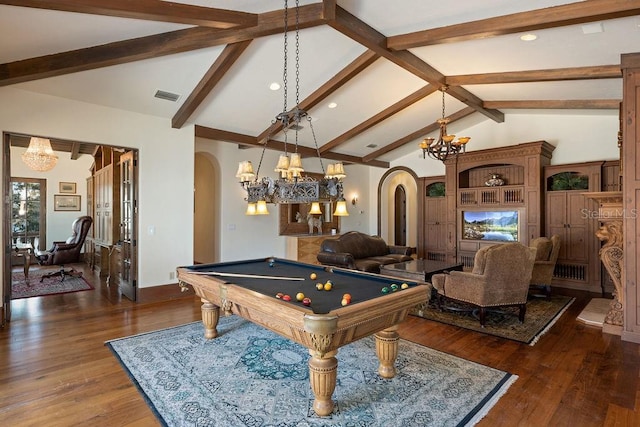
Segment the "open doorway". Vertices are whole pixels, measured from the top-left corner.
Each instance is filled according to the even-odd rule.
[[[121,294],[135,301],[137,276],[137,215],[138,209],[137,150],[120,147],[102,146],[96,144],[50,138],[51,146],[59,161],[51,171],[34,171],[20,161],[20,157],[30,143],[30,136],[3,132],[3,194],[10,195],[14,193],[12,181],[27,182],[34,180],[43,184],[40,188],[42,194],[37,231],[39,249],[48,250],[52,242],[66,240],[72,232],[71,224],[82,216],[92,216],[93,226],[83,245],[80,261],[86,271],[96,274],[99,280],[105,280]],[[13,249],[17,240],[14,235],[24,227],[26,235],[21,240],[27,239],[33,247],[36,233],[27,219],[20,225],[21,200],[6,196],[3,212],[3,238],[6,248]],[[11,312],[12,250],[6,250],[3,262],[2,308],[4,321],[10,320]],[[96,186],[97,163],[108,164],[101,156],[108,152],[113,153],[110,167],[114,170],[101,187]],[[108,233],[109,239],[99,240],[94,232],[99,229]],[[124,293],[127,289],[125,285],[130,285],[134,292]],[[104,200],[108,202],[108,211],[104,211]],[[99,199],[98,194],[108,199]],[[29,215],[32,223],[35,216]],[[30,260],[36,261],[31,253]],[[20,179],[12,179],[12,174]],[[25,209],[29,202],[25,199]]]

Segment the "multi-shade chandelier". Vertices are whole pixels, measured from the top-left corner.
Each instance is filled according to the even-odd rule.
[[[58,156],[54,154],[51,145],[50,140],[45,138],[31,137],[28,148],[22,155],[23,162],[30,168],[36,171],[45,172],[54,168],[57,163]]]
[[[445,93],[448,88],[446,85],[441,88],[442,96],[442,118],[437,120],[440,127],[440,131],[438,139],[431,137],[425,138],[419,145],[423,152],[423,159],[428,155],[432,158],[437,160],[444,161],[451,157],[465,152],[465,147],[471,137],[460,137],[455,141],[455,135],[449,135],[447,131],[447,125],[451,120],[445,117]]]
[[[284,0],[284,103],[282,112],[278,114],[272,122],[269,134],[265,142],[258,167],[255,173],[251,161],[240,162],[236,176],[247,193],[246,201],[248,202],[247,215],[268,214],[267,203],[281,204],[300,203],[312,203],[311,214],[319,212],[318,201],[336,201],[335,216],[347,216],[346,203],[343,196],[342,181],[346,176],[342,162],[330,164],[325,171],[312,124],[312,120],[308,113],[299,107],[299,0],[296,0],[295,15],[296,26],[295,30],[296,104],[292,110],[287,110],[288,78],[287,58],[288,46],[288,1]],[[301,123],[305,118],[313,138],[323,177],[319,179],[304,175],[301,157],[298,151],[298,132],[302,128]],[[284,153],[280,155],[275,171],[280,173],[279,178],[260,177],[260,170],[267,144],[273,132],[281,126],[284,134]],[[292,130],[295,134],[294,150],[290,155],[287,150],[288,142],[288,134]]]

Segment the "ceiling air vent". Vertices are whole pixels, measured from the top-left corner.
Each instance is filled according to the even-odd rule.
[[[157,90],[154,96],[155,97],[161,99],[170,101],[175,102],[179,99],[180,95],[168,92],[167,91]]]
[[[374,143],[372,143],[365,146],[368,148],[376,148],[378,145]]]

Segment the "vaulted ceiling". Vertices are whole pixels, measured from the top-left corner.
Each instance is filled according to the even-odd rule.
[[[556,0],[458,0],[449,3],[424,0],[299,0],[299,103],[310,115],[319,151],[326,158],[385,167],[389,162],[416,150],[421,138],[437,135],[437,119],[442,115],[441,88],[446,85],[446,115],[451,118],[450,133],[464,133],[465,128],[486,120],[499,125],[513,112],[555,110],[617,112],[622,96],[621,53],[640,52],[640,0],[590,0],[575,2]],[[274,81],[283,86],[283,0],[185,0],[177,3],[154,0],[0,0],[0,85],[166,118],[168,129],[194,124],[198,136],[251,146],[265,144],[278,150],[282,145],[283,132],[270,130],[271,121],[283,110],[283,87],[274,92],[268,88]],[[288,110],[296,104],[294,2],[289,0],[288,67]],[[301,152],[312,157],[317,151],[307,122],[297,134]],[[58,148],[82,153],[84,149],[72,142],[61,143]],[[154,97],[158,90],[179,96],[176,102]],[[532,32],[538,39],[525,43],[519,37]]]

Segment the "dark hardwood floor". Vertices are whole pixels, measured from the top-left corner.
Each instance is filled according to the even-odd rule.
[[[0,424],[6,426],[158,426],[154,416],[113,355],[104,345],[106,340],[200,320],[200,301],[194,297],[153,304],[134,304],[118,295],[117,289],[108,286],[88,270],[84,276],[95,286],[95,290],[12,301],[13,320],[0,331]],[[640,345],[622,342],[619,337],[602,334],[600,329],[582,324],[575,319],[593,295],[564,291],[578,298],[553,328],[534,347],[410,316],[400,329],[401,337],[436,349],[518,375],[518,379],[478,426],[640,426]]]

